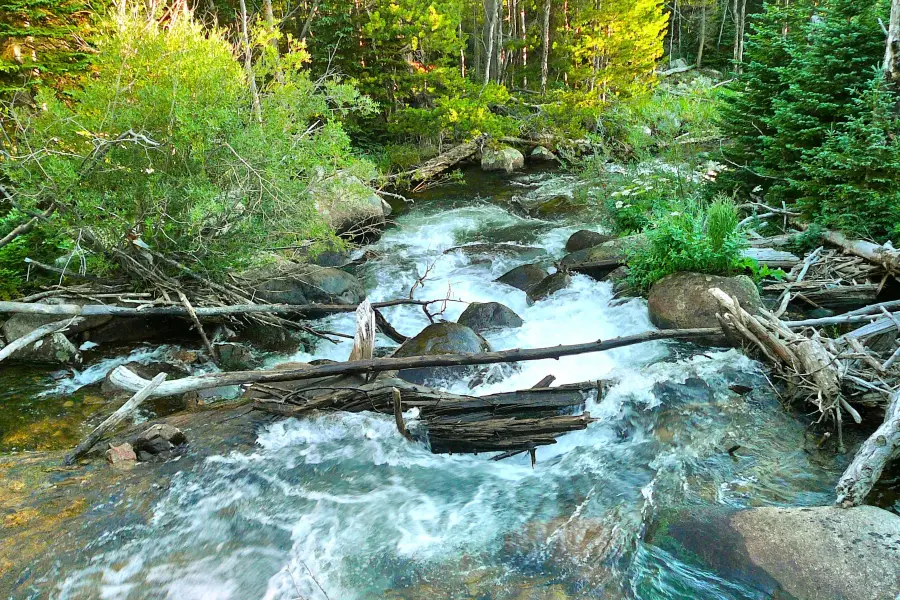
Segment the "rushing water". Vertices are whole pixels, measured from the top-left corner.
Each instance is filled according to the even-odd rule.
[[[89,544],[79,557],[59,557],[52,577],[41,580],[36,597],[78,598],[349,599],[386,598],[759,598],[760,593],[698,569],[641,541],[648,524],[662,510],[685,505],[714,504],[737,506],[827,504],[838,468],[829,457],[805,451],[804,426],[783,410],[758,365],[736,352],[659,342],[593,354],[493,368],[476,381],[447,381],[446,389],[477,394],[528,388],[550,373],[561,383],[606,379],[614,382],[602,398],[589,398],[586,409],[599,421],[538,451],[534,469],[525,455],[494,463],[488,456],[433,456],[424,446],[403,440],[389,417],[372,414],[336,414],[277,422],[260,431],[255,451],[214,456],[176,475],[148,519],[110,529]],[[373,248],[381,256],[367,263],[361,272],[373,301],[401,297],[429,270],[415,297],[503,302],[523,317],[525,326],[486,335],[494,349],[575,343],[636,333],[652,328],[643,300],[614,301],[610,286],[577,274],[569,288],[529,307],[524,293],[493,281],[515,265],[542,259],[549,267],[576,226],[516,217],[503,206],[509,194],[569,194],[573,181],[559,176],[524,175],[502,185],[491,181],[441,190],[417,202]],[[414,334],[429,322],[419,307],[398,306],[384,314],[401,333]],[[269,362],[318,358],[347,359],[350,343],[322,344],[315,353],[269,358]],[[537,248],[479,254],[445,250],[468,243],[513,243]],[[328,318],[324,329],[353,332],[352,314]],[[466,304],[448,301],[442,318],[454,321]],[[728,389],[735,382],[755,389],[742,397]],[[378,346],[394,346],[380,336]]]

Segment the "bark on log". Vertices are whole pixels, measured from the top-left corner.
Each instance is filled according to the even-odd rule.
[[[390,179],[408,179],[414,182],[420,182],[429,180],[475,154],[481,147],[487,137],[483,135],[471,141],[456,146],[434,158],[427,161],[415,169],[395,175]]]
[[[77,325],[83,322],[85,319],[77,318],[63,320],[50,323],[37,328],[25,335],[12,341],[7,345],[0,349],[0,362],[11,356],[18,351],[43,338],[63,330],[73,325]]]
[[[69,454],[65,458],[65,464],[70,465],[90,450],[105,435],[126,419],[130,413],[137,409],[167,377],[167,373],[160,373],[96,428]]]
[[[218,387],[254,383],[266,383],[307,379],[337,375],[372,373],[394,370],[443,366],[462,366],[530,361],[604,351],[646,342],[673,339],[695,339],[720,333],[719,328],[701,328],[676,330],[648,331],[640,334],[580,344],[562,345],[547,348],[519,349],[473,354],[452,354],[432,356],[375,359],[314,366],[295,369],[248,371],[225,373],[211,373],[188,377],[164,383],[154,393],[155,397],[169,396]],[[110,374],[110,382],[121,389],[134,392],[146,385],[147,381],[121,365]]]
[[[834,231],[826,231],[823,235],[824,239],[832,244],[840,247],[846,251],[883,267],[889,272],[896,275],[900,273],[900,251],[863,240],[853,240],[846,237],[843,233]]]
[[[367,360],[373,357],[375,343],[375,334],[376,318],[371,304],[367,299],[356,308],[356,331],[352,349],[349,358],[350,361]]]
[[[850,465],[845,471],[836,487],[836,503],[845,507],[861,505],[878,480],[887,464],[900,456],[900,390],[893,397],[886,412],[884,422],[860,447]]]

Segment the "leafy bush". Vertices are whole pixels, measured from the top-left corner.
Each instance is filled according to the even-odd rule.
[[[741,257],[742,250],[746,247],[746,240],[737,227],[738,222],[736,206],[727,197],[719,197],[706,207],[693,200],[685,200],[679,209],[659,214],[653,218],[650,226],[646,231],[646,244],[632,250],[628,260],[630,282],[645,292],[656,281],[669,274],[681,271],[689,271],[712,274],[727,275],[746,266]]]
[[[59,205],[46,236],[88,239],[94,252],[124,245],[136,236],[159,251],[188,254],[217,274],[245,263],[263,248],[332,237],[306,192],[311,179],[345,169],[365,180],[374,176],[374,166],[353,157],[351,143],[339,120],[352,113],[371,113],[375,106],[350,86],[329,78],[312,81],[303,69],[307,56],[302,46],[288,38],[281,45],[290,49],[279,57],[268,41],[274,35],[261,29],[254,36],[261,122],[257,117],[246,74],[222,30],[209,30],[184,13],[173,13],[163,26],[155,16],[122,7],[108,23],[91,72],[64,102],[45,89],[38,96],[38,112],[14,109],[17,143],[9,146],[10,160],[0,163],[0,175],[8,178],[22,207],[43,210],[51,197]]]

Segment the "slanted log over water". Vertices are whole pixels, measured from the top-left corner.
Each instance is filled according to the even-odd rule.
[[[883,424],[862,444],[849,467],[845,471],[836,487],[837,496],[836,503],[845,507],[861,505],[880,477],[886,465],[900,456],[900,390],[894,396],[886,412]]]

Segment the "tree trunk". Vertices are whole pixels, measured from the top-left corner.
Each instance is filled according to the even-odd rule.
[[[695,67],[698,69],[702,68],[702,63],[706,38],[707,14],[707,8],[705,4],[701,7],[700,26],[698,48],[696,58]]]
[[[262,121],[260,101],[252,65],[252,51],[249,40],[248,27],[248,19],[245,0],[240,0],[239,4],[241,13],[242,24],[241,28],[242,42],[244,47],[245,61],[245,69],[250,89],[254,117],[260,124]]]
[[[494,52],[495,32],[497,16],[497,0],[484,0],[485,24],[485,43],[486,51],[484,73],[484,81],[485,85],[491,82],[492,69],[492,65],[494,58]]]
[[[309,33],[311,26],[312,22],[317,11],[319,6],[320,0],[314,0],[311,6],[308,14],[300,33],[300,39],[303,40],[306,38]]]
[[[542,34],[542,47],[541,70],[541,92],[545,94],[547,90],[549,69],[548,64],[550,45],[550,16],[552,0],[544,0],[543,11]]]
[[[888,80],[897,83],[900,79],[900,0],[892,0],[886,44],[886,48],[883,67],[887,75]]]
[[[735,0],[734,20],[735,22],[735,33],[733,57],[735,65],[735,71],[738,75],[742,72],[742,68],[744,41],[744,35],[746,15],[746,0]]]

